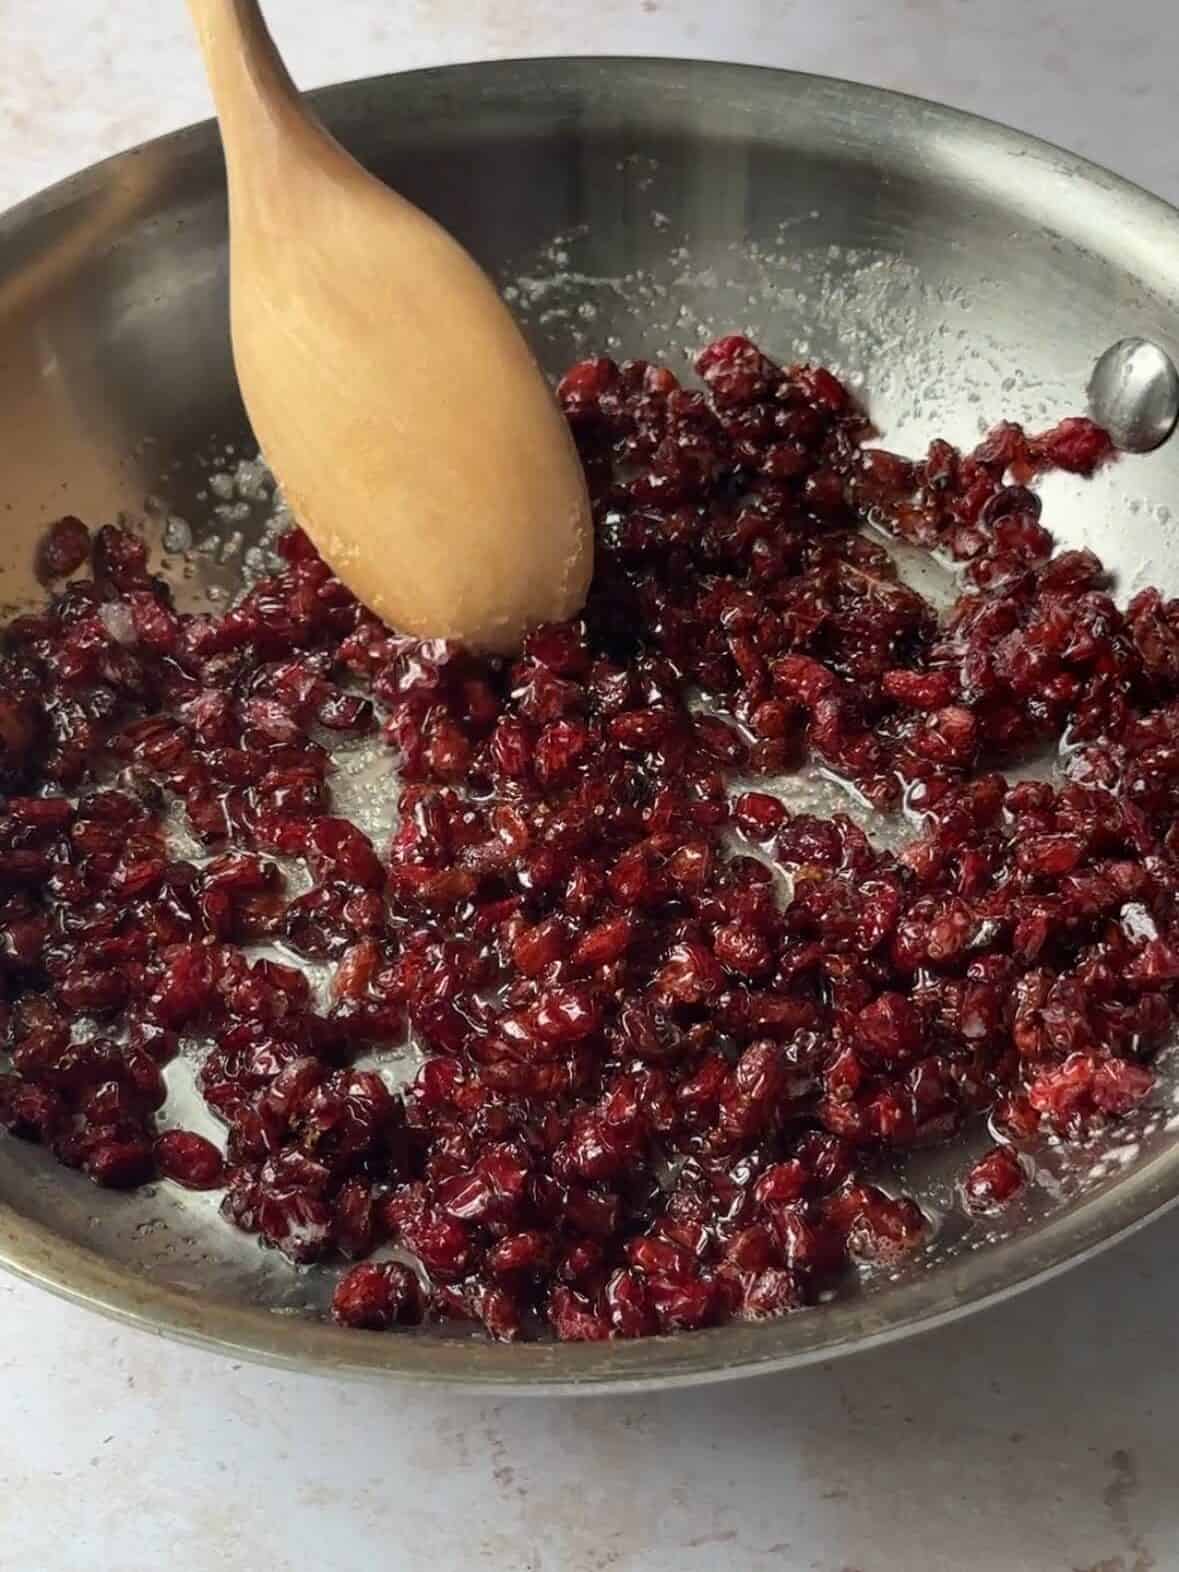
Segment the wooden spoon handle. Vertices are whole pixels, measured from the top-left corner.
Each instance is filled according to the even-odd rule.
[[[221,126],[231,196],[243,196],[260,183],[275,180],[280,166],[293,164],[292,149],[307,151],[310,141],[321,156],[334,141],[307,109],[282,60],[256,0],[186,0],[194,23]]]

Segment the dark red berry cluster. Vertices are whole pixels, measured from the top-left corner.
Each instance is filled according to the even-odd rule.
[[[533,632],[514,663],[396,636],[360,607],[296,530],[279,542],[284,564],[222,616],[179,614],[132,533],[60,520],[40,546],[38,573],[59,588],[42,610],[9,623],[0,660],[0,965],[11,1072],[0,1080],[2,1122],[108,1186],[155,1178],[224,1190],[224,1215],[298,1262],[346,1259],[333,1308],[341,1323],[378,1329],[443,1316],[480,1320],[495,1337],[623,1338],[780,1315],[833,1290],[852,1262],[892,1261],[921,1244],[928,1226],[918,1206],[868,1182],[878,1153],[943,1141],[984,1113],[1001,1141],[964,1176],[963,1205],[986,1210],[1007,1203],[1025,1180],[1015,1142],[1081,1135],[1143,1102],[1179,1004],[1179,605],[1147,590],[1119,611],[1090,552],[1054,554],[1030,480],[1048,466],[1087,474],[1110,453],[1105,433],[1077,418],[1036,437],[1004,424],[968,455],[939,441],[916,463],[864,445],[869,426],[836,377],[816,366],[778,367],[745,338],[726,337],[700,354],[701,391],[644,362],[582,361],[559,386],[594,496],[598,565],[583,618]],[[899,854],[878,849],[849,817],[796,814],[749,779],[782,775],[810,755],[884,811],[903,805],[918,827]],[[389,747],[389,792],[400,792],[392,845],[378,845],[331,806],[337,748],[380,727]],[[199,1086],[226,1130],[225,1153],[196,1132],[158,1128],[166,1063],[185,1041],[206,1043]],[[962,563],[962,596],[946,616],[898,579],[883,531]],[[997,768],[1063,739],[1061,784],[1007,783]],[[381,1073],[408,1034],[422,1064],[403,1091]],[[178,815],[205,852],[182,858],[167,827]],[[302,961],[329,966],[330,998],[315,994]]]

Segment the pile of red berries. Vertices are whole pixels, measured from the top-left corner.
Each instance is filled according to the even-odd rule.
[[[1030,480],[1048,466],[1087,474],[1111,452],[1105,433],[1078,418],[1036,437],[1004,424],[968,455],[939,441],[916,463],[864,445],[869,426],[836,377],[810,365],[781,369],[744,338],[728,337],[699,355],[703,392],[646,363],[580,362],[558,390],[591,483],[597,531],[596,578],[582,619],[535,631],[514,663],[396,636],[356,603],[297,529],[279,541],[284,564],[223,616],[179,614],[135,535],[62,519],[42,541],[37,569],[57,589],[42,610],[9,622],[0,659],[0,1009],[13,1071],[0,1079],[0,1120],[106,1186],[157,1178],[224,1191],[224,1215],[297,1261],[356,1260],[336,1288],[335,1317],[372,1329],[452,1315],[480,1320],[494,1336],[627,1337],[784,1314],[835,1287],[852,1261],[892,1261],[924,1240],[921,1209],[865,1181],[877,1153],[940,1142],[986,1113],[1000,1142],[963,1179],[964,1206],[1000,1207],[1025,1179],[1014,1145],[1043,1131],[1074,1138],[1142,1103],[1179,1006],[1179,606],[1150,589],[1119,611],[1091,552],[1054,554]],[[849,817],[794,814],[748,778],[786,773],[810,755],[882,810],[904,804],[920,828],[899,854],[877,849]],[[334,748],[380,728],[389,746],[389,790],[400,792],[393,844],[379,845],[331,807]],[[200,1134],[157,1127],[165,1064],[187,1039],[206,1041],[199,1086],[226,1131],[225,1154]],[[881,530],[963,563],[961,598],[946,617],[898,579]],[[1067,783],[1006,783],[998,767],[1066,738]],[[371,1066],[409,1033],[423,1063],[401,1092]],[[164,822],[179,810],[206,855],[178,858]],[[315,997],[300,958],[331,966],[331,1001]]]

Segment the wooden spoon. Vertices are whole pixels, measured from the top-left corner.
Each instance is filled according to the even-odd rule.
[[[453,638],[481,651],[510,652],[530,626],[575,614],[586,594],[593,559],[589,503],[577,454],[556,402],[513,319],[485,274],[441,226],[360,167],[304,106],[267,31],[256,0],[190,0],[219,117],[228,175],[231,246],[231,326],[237,376],[255,434],[297,517],[331,567],[364,603],[397,629],[420,636]]]

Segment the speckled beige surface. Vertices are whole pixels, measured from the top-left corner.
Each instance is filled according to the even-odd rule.
[[[1173,1268],[1179,1225],[1174,1221],[1030,1296],[911,1344],[779,1378],[642,1399],[483,1403],[353,1386],[239,1366],[120,1330],[21,1287],[0,1283],[4,1425],[0,1441],[0,1565],[8,1572],[197,1572],[409,1572],[1014,1572],[1166,1572],[1179,1565],[1179,1408]]]
[[[384,1391],[236,1366],[109,1325],[20,1284],[0,1280],[0,1572],[188,1572],[368,1572],[374,1568],[523,1572],[1159,1572],[1179,1567],[1179,1366],[1175,1361],[1178,1221],[1173,1216],[1119,1250],[1014,1303],[911,1344],[756,1384],[629,1400],[494,1404]],[[271,14],[298,78],[309,84],[403,67],[492,54],[635,51],[724,56],[842,74],[929,94],[1012,122],[1072,146],[1179,200],[1179,111],[1172,100],[1179,20],[1173,0],[1054,0],[597,0],[272,0]],[[0,207],[99,156],[208,113],[180,0],[0,1]]]

